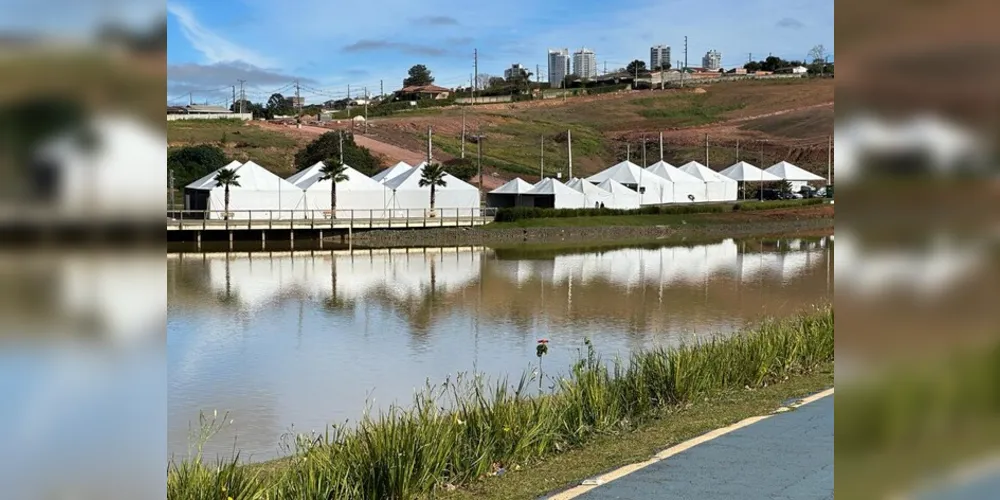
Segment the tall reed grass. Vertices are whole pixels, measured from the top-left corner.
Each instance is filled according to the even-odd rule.
[[[353,427],[332,426],[323,436],[299,439],[296,452],[285,469],[262,476],[249,472],[253,466],[239,465],[236,458],[212,467],[192,459],[173,464],[168,471],[168,498],[274,499],[283,498],[321,499],[408,499],[432,494],[440,488],[460,485],[488,475],[531,464],[551,454],[584,444],[596,434],[627,431],[673,407],[725,390],[762,387],[813,370],[834,358],[834,309],[825,307],[789,319],[768,321],[732,336],[671,349],[657,349],[633,354],[627,359],[605,364],[587,339],[578,360],[563,377],[553,377],[553,391],[539,396],[532,388],[534,380],[525,374],[512,384],[507,378],[491,382],[480,376],[462,376],[418,393],[410,408],[393,407],[376,415],[367,414]]]

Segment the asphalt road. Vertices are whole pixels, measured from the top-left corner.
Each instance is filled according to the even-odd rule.
[[[789,412],[779,414],[711,440],[589,491],[576,498],[583,500],[695,499],[702,500],[745,499],[794,500],[834,499],[834,396],[830,395]]]

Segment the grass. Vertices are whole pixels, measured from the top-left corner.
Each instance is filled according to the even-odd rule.
[[[547,209],[521,208],[501,209],[498,213],[497,222],[484,226],[488,229],[501,229],[539,227],[597,227],[620,226],[648,226],[681,224],[686,225],[697,225],[715,222],[715,218],[709,220],[698,215],[711,214],[723,214],[736,211],[755,211],[812,206],[824,203],[824,199],[815,198],[796,200],[751,201],[688,205],[670,205],[659,207],[646,207],[636,210],[588,209]],[[649,213],[655,209],[659,213]]]
[[[199,144],[214,144],[222,148],[231,158],[241,161],[252,160],[279,175],[286,176],[294,173],[293,161],[295,152],[306,144],[309,140],[296,138],[287,134],[261,128],[240,120],[222,119],[224,120],[181,120],[168,122],[167,129],[168,144],[172,147]]]
[[[458,378],[416,394],[411,408],[394,407],[377,415],[366,414],[354,427],[332,427],[322,436],[299,436],[295,455],[269,467],[238,464],[238,456],[213,468],[192,460],[172,463],[168,471],[168,498],[415,498],[433,496],[466,485],[471,496],[484,487],[505,498],[553,488],[581,478],[580,474],[649,453],[636,444],[607,453],[594,444],[627,439],[660,428],[661,446],[730,421],[745,412],[772,407],[776,394],[770,392],[759,406],[752,406],[753,397],[742,401],[738,396],[827,370],[834,357],[834,320],[832,308],[822,308],[783,320],[771,320],[733,336],[667,350],[662,349],[633,353],[627,361],[603,362],[586,340],[579,359],[565,375],[543,377],[547,390],[526,374],[513,384],[505,379],[491,382],[479,376]],[[549,472],[553,460],[566,460],[555,481],[508,482],[496,473],[511,470],[511,477]],[[714,400],[734,404],[719,414],[705,408],[689,413],[693,403]],[[828,379],[811,379],[810,390],[827,383]],[[214,429],[214,420],[201,428]],[[670,428],[657,427],[669,420]]]
[[[638,114],[643,117],[659,121],[665,121],[676,127],[697,126],[721,121],[726,113],[747,107],[745,102],[735,102],[714,104],[709,101],[709,94],[682,94],[683,97],[669,100],[654,98],[650,98],[634,100],[631,104],[640,108]]]

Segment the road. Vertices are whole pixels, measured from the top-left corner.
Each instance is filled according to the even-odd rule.
[[[834,396],[830,395],[789,412],[781,413],[700,444],[678,454],[647,466],[576,497],[581,500],[697,499],[702,500],[745,499],[791,500],[834,499]]]

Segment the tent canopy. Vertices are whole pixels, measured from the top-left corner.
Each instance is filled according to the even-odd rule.
[[[689,174],[705,182],[715,182],[736,183],[733,179],[727,177],[696,161],[691,161],[678,168],[683,172]]]
[[[491,194],[523,194],[532,189],[535,186],[520,178],[516,178],[489,192]]]
[[[429,186],[422,187],[419,185],[426,163],[421,163],[420,165],[410,168],[405,172],[392,178],[384,182],[386,187],[392,190],[409,189],[415,189],[430,190]],[[444,173],[443,179],[446,185],[444,186],[436,186],[436,191],[451,190],[474,190],[478,193],[478,188],[448,173]]]
[[[552,178],[545,178],[524,194],[537,198],[545,198],[552,197],[552,200],[536,200],[535,206],[550,206],[554,208],[582,208],[587,206],[585,197],[582,193],[569,187],[557,180]]]
[[[232,186],[231,191],[237,189],[262,191],[295,190],[294,185],[252,161],[241,164],[235,161],[186,186],[186,189],[209,190],[220,187],[214,178],[222,169],[230,169],[236,172],[240,186]]]
[[[664,161],[659,161],[646,168],[646,171],[654,174],[675,183],[700,183],[705,181],[695,177]]]
[[[289,211],[301,208],[303,190],[252,161],[231,167],[234,162],[186,186],[185,191],[185,205],[187,209],[221,211],[225,209],[224,188],[215,181],[215,176],[224,168],[232,169],[237,175],[238,186],[231,186],[229,208],[233,218],[286,218],[291,217],[290,213],[272,211]],[[211,213],[210,218],[219,218],[221,214]]]
[[[585,179],[593,183],[599,183],[609,178],[613,179],[622,184],[627,185],[638,185],[642,176],[642,168],[636,164],[629,161],[623,161]]]
[[[383,183],[412,169],[414,167],[402,161],[376,174],[371,178],[376,181]]]
[[[812,173],[785,161],[782,161],[764,170],[766,172],[772,174],[782,179],[790,181],[821,181],[826,180],[822,177]]]
[[[235,169],[242,165],[239,161],[234,160],[228,164],[193,182],[184,187],[187,189],[209,190],[216,186],[215,177],[222,169]]]
[[[608,204],[608,208],[633,209],[639,208],[641,200],[639,193],[612,179],[607,179],[598,185],[598,187],[610,193],[612,198],[612,203]]]
[[[720,174],[728,177],[737,181],[748,182],[771,182],[782,180],[777,176],[766,172],[753,165],[743,161],[741,161],[720,172]]]
[[[584,195],[586,206],[600,207],[602,205],[610,204],[612,200],[612,194],[592,183],[581,178],[575,178],[566,183],[566,186],[578,191]]]

